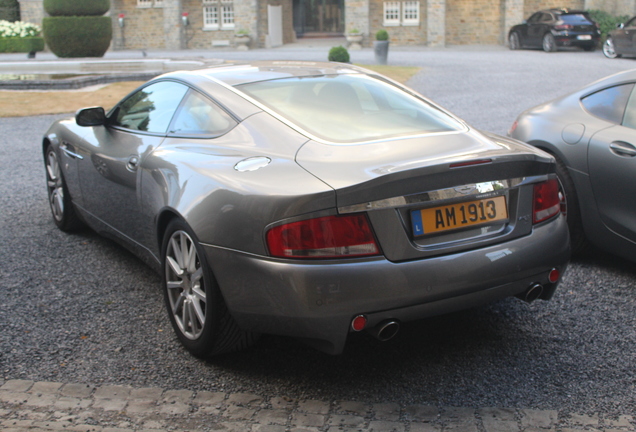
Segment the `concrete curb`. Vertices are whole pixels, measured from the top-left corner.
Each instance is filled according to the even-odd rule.
[[[524,431],[528,432],[549,431],[573,432],[582,430],[612,432],[636,431],[635,418],[629,415],[612,418],[574,414],[564,415],[555,410],[539,410],[508,408],[465,408],[418,405],[401,406],[395,403],[370,403],[355,401],[296,400],[282,396],[267,398],[254,394],[144,388],[116,385],[93,386],[88,384],[11,380],[4,382],[0,381],[0,427],[4,432],[45,431],[99,432],[166,431],[293,432],[357,431],[380,432],[435,432],[448,431],[477,432]]]

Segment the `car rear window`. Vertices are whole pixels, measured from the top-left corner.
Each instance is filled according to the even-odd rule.
[[[583,14],[564,14],[560,16],[560,18],[564,23],[574,25],[587,25],[591,24],[591,20],[586,16]]]
[[[581,102],[587,111],[593,115],[619,125],[622,121],[626,106],[634,85],[635,84],[626,84],[617,86],[610,87],[591,94],[581,99]]]
[[[323,140],[334,142],[359,142],[383,139],[393,137],[457,131],[466,129],[459,121],[422,99],[408,93],[395,86],[381,80],[362,74],[340,74],[264,81],[241,85],[239,89],[307,132]]]

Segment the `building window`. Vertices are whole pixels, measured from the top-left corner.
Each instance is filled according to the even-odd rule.
[[[406,26],[419,25],[420,19],[420,1],[391,1],[387,2],[384,2],[384,15],[383,26],[398,26],[402,25]]]
[[[203,6],[204,28],[212,30],[227,30],[234,29],[235,26],[234,21],[234,11],[233,0],[203,0]]]
[[[163,7],[163,0],[137,0],[137,7],[142,8],[160,7]]]

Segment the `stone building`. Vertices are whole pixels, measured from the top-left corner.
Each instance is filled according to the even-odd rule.
[[[273,47],[293,42],[300,38],[342,36],[355,29],[364,35],[363,45],[370,46],[375,32],[386,28],[393,44],[438,46],[468,44],[505,44],[507,31],[537,10],[554,7],[580,9],[602,9],[615,14],[632,15],[636,13],[636,0],[368,0],[111,0],[111,13],[114,28],[111,49],[197,49],[235,47],[238,33],[250,34],[249,47]],[[42,0],[19,0],[22,20],[39,23],[44,15]]]

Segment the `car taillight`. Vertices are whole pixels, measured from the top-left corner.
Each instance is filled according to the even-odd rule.
[[[336,258],[370,256],[379,254],[379,248],[376,242],[366,215],[362,214],[323,217],[294,222],[274,227],[267,232],[267,245],[272,256],[284,258]]]
[[[568,30],[573,28],[573,25],[565,24],[561,24],[563,25],[555,25],[554,28],[556,30]]]
[[[556,215],[560,212],[560,206],[559,189],[557,179],[550,179],[550,180],[534,185],[533,221],[535,224],[548,219]]]
[[[508,132],[508,136],[512,136],[512,135],[516,129],[518,125],[518,121],[516,120],[515,120],[512,125]]]

